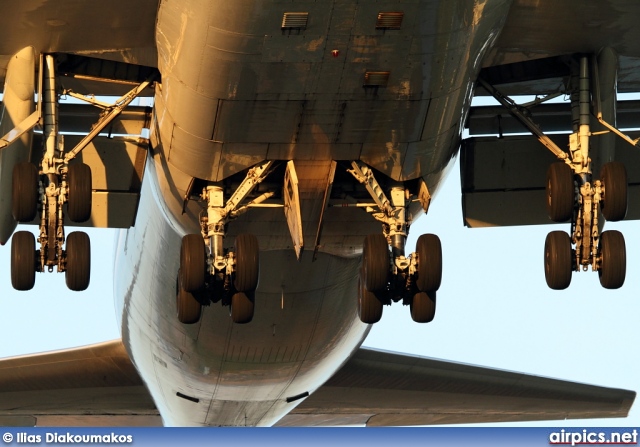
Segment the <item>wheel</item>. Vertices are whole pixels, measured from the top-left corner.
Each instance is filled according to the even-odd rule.
[[[14,234],[12,238],[11,249],[11,278],[12,286],[17,290],[24,291],[32,289],[35,283],[36,260],[35,237],[31,232],[23,231],[19,231]]]
[[[600,267],[598,271],[600,283],[604,288],[611,289],[618,289],[624,284],[626,273],[626,248],[623,235],[618,231],[612,230],[602,232],[600,240],[599,252],[601,256]]]
[[[418,258],[418,274],[416,282],[419,291],[423,292],[434,291],[438,290],[441,284],[442,272],[442,251],[440,239],[436,235],[430,234],[424,234],[419,237],[416,246],[416,251]]]
[[[92,197],[92,179],[91,170],[88,165],[82,163],[69,165],[67,176],[68,189],[67,210],[69,219],[74,222],[86,222],[91,217]]]
[[[200,320],[202,308],[201,304],[191,293],[187,292],[178,284],[176,294],[176,302],[177,316],[179,321],[184,324],[195,324]],[[177,282],[179,283],[179,278]]]
[[[368,291],[364,285],[362,274],[358,282],[358,314],[361,321],[366,324],[373,324],[381,320],[383,309],[383,303],[378,298],[374,292]]]
[[[245,324],[251,322],[254,314],[255,300],[255,295],[252,293],[237,292],[232,296],[231,305],[231,318],[234,323],[241,324]]]
[[[365,237],[363,247],[362,276],[363,284],[366,289],[371,292],[378,292],[384,290],[387,285],[389,272],[390,258],[389,248],[385,237],[381,234],[373,234]]]
[[[570,220],[573,214],[574,200],[574,182],[572,169],[565,162],[557,162],[551,164],[548,169],[547,174],[546,192],[547,200],[547,209],[550,219],[556,222],[564,222]]]
[[[558,290],[566,289],[570,285],[573,265],[571,243],[568,234],[562,231],[553,231],[547,235],[545,243],[545,276],[547,284],[551,289]]]
[[[425,323],[431,322],[434,318],[436,310],[436,291],[430,292],[419,292],[415,294],[410,305],[411,316],[414,322]]]
[[[236,259],[236,269],[234,282],[234,286],[238,292],[252,292],[257,289],[259,277],[259,250],[257,238],[251,234],[241,234],[236,237],[234,248]]]
[[[204,240],[202,236],[198,234],[188,234],[183,237],[181,246],[180,259],[179,281],[183,289],[189,293],[193,293],[202,289],[205,284],[205,279],[206,261]]]
[[[610,162],[603,165],[600,175],[601,180],[604,186],[604,196],[601,202],[601,209],[604,216],[608,221],[619,221],[625,218],[627,212],[628,190],[627,173],[624,164],[617,162]]]
[[[15,220],[19,222],[30,222],[35,219],[37,213],[39,180],[38,177],[38,169],[32,163],[26,162],[22,162],[15,165],[13,170],[12,185],[12,214]]]
[[[90,251],[90,240],[88,235],[83,232],[71,232],[66,239],[66,264],[65,279],[68,288],[73,291],[81,291],[86,290],[89,285],[90,279],[91,262]]]

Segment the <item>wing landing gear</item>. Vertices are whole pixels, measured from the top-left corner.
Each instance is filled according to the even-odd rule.
[[[636,147],[640,141],[630,139],[604,120],[615,120],[615,101],[604,107],[601,101],[598,63],[601,59],[605,69],[609,71],[607,79],[614,84],[605,87],[615,91],[617,57],[612,50],[605,49],[598,58],[579,57],[579,72],[575,74],[571,90],[574,130],[569,139],[569,153],[562,150],[545,135],[530,117],[528,111],[503,95],[481,78],[478,82],[503,105],[517,119],[535,135],[560,161],[552,164],[548,169],[546,188],[547,208],[550,220],[557,222],[571,221],[571,234],[558,231],[552,232],[547,236],[544,253],[545,278],[549,287],[558,291],[569,287],[572,272],[591,269],[598,272],[601,284],[604,288],[615,289],[623,285],[626,273],[626,250],[623,235],[617,231],[606,231],[600,234],[602,226],[601,213],[608,221],[618,221],[625,218],[627,210],[627,173],[623,164],[613,160],[613,147],[603,144],[599,154],[603,162],[598,181],[593,179],[589,143],[592,136],[610,133],[616,134]],[[591,105],[593,101],[596,119],[608,130],[592,133],[590,129]],[[589,78],[592,72],[596,75],[593,84]]]
[[[34,286],[35,272],[51,272],[56,268],[58,272],[65,272],[66,284],[71,291],[84,291],[90,284],[90,243],[88,235],[83,232],[72,232],[65,238],[64,219],[64,204],[67,215],[72,222],[82,223],[91,219],[92,201],[92,178],[90,166],[72,162],[74,158],[153,81],[155,73],[112,105],[101,103],[104,112],[87,136],[73,150],[65,151],[64,138],[59,132],[59,97],[61,92],[56,84],[56,57],[48,53],[40,58],[40,87],[37,109],[33,114],[9,133],[13,137],[0,142],[0,151],[11,144],[17,136],[41,126],[43,143],[42,157],[38,167],[30,162],[20,162],[13,168],[12,189],[12,214],[15,220],[22,223],[35,223],[40,208],[39,235],[37,239],[41,247],[36,252],[34,235],[27,232],[17,232],[12,242],[12,256],[11,265],[12,285],[18,290],[29,290]],[[95,104],[94,99],[66,91],[64,93]]]

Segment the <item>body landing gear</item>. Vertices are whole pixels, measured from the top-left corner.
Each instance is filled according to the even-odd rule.
[[[196,323],[200,318],[202,305],[220,302],[225,306],[229,306],[231,319],[236,324],[247,324],[253,319],[255,307],[255,294],[259,280],[259,247],[257,238],[250,234],[240,234],[236,237],[233,249],[224,249],[225,225],[240,212],[240,205],[258,183],[268,175],[273,162],[267,161],[249,170],[245,179],[238,188],[225,203],[222,186],[210,185],[204,189],[201,197],[207,204],[207,209],[200,219],[202,234],[186,234],[182,240],[177,291],[177,308],[178,318],[181,323],[190,324]],[[244,211],[249,206],[245,204]]]
[[[427,323],[434,319],[436,307],[436,291],[440,288],[442,272],[442,257],[440,238],[432,234],[425,234],[420,236],[416,245],[416,252],[411,254],[409,259],[397,257],[391,265],[389,247],[384,236],[380,234],[366,236],[363,246],[363,257],[358,286],[358,314],[363,323],[372,324],[381,320],[383,305],[402,300],[404,305],[409,305],[412,319],[416,322]]]
[[[405,245],[410,223],[407,219],[409,202],[415,198],[422,203],[424,210],[428,207],[428,192],[424,183],[419,183],[419,191],[412,191],[403,184],[398,183],[391,185],[389,199],[369,167],[359,162],[352,162],[352,169],[348,171],[366,188],[376,205],[367,207],[374,218],[382,223],[382,234],[367,235],[363,244],[363,254],[358,287],[358,313],[362,323],[373,324],[381,319],[383,305],[401,301],[410,307],[410,312],[413,320],[420,323],[425,323],[433,320],[435,313],[435,301],[436,291],[440,288],[442,273],[442,252],[440,240],[435,234],[425,234],[420,236],[416,245],[416,252],[405,257]]]
[[[193,324],[200,320],[202,305],[220,301],[230,307],[230,316],[234,323],[243,324],[251,322],[254,314],[255,297],[259,276],[259,251],[257,237],[249,234],[241,234],[236,237],[234,249],[229,251],[215,260],[208,250],[201,235],[189,234],[182,239],[177,291],[177,313],[179,321],[184,324]]]

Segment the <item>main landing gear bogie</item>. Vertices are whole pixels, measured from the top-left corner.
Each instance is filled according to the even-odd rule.
[[[62,169],[60,174],[40,175],[36,166],[29,162],[21,162],[14,166],[12,184],[12,213],[15,220],[21,223],[29,223],[35,220],[40,206],[42,214],[39,238],[40,250],[36,250],[36,239],[32,233],[25,231],[16,232],[12,239],[11,262],[12,285],[17,290],[23,291],[33,289],[35,282],[35,273],[40,272],[57,267],[58,272],[64,272],[67,286],[71,291],[83,291],[88,288],[90,280],[90,240],[85,232],[72,232],[65,239],[62,204],[67,202],[69,218],[75,222],[84,222],[90,218],[91,212],[92,179],[90,167],[81,163],[71,165],[66,171]],[[66,243],[65,249],[61,248]]]
[[[442,272],[442,253],[440,239],[432,234],[425,234],[419,237],[415,251],[408,260],[402,256],[392,260],[386,238],[380,234],[366,236],[363,246],[363,257],[358,282],[358,314],[361,321],[367,324],[374,324],[380,320],[383,312],[383,306],[402,300],[404,305],[409,305],[412,319],[416,322],[427,323],[434,319],[436,308],[436,291],[440,288]]]
[[[562,290],[569,287],[573,270],[577,271],[581,268],[586,269],[590,265],[598,272],[600,283],[605,289],[618,289],[624,284],[626,273],[626,249],[623,235],[618,231],[606,231],[599,235],[598,218],[600,212],[608,221],[620,221],[626,216],[628,197],[627,173],[623,164],[619,162],[609,162],[604,164],[600,172],[600,180],[591,184],[573,173],[569,165],[561,161],[550,165],[547,176],[547,207],[550,219],[560,223],[571,219],[572,225],[572,236],[562,231],[554,231],[548,234],[545,243],[544,266],[547,285],[554,290]]]
[[[250,234],[241,234],[236,237],[233,251],[229,251],[226,255],[214,257],[209,251],[202,236],[198,234],[187,234],[182,240],[177,286],[177,319],[184,324],[194,324],[200,320],[203,305],[219,302],[230,307],[230,317],[235,324],[246,324],[253,320],[255,306],[255,294],[259,280],[259,248],[257,238]]]

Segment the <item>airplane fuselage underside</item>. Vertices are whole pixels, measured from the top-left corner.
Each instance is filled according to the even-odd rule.
[[[162,85],[157,87],[151,137],[152,157],[148,164],[135,227],[120,235],[116,250],[116,295],[120,300],[123,338],[167,425],[272,425],[334,374],[363,341],[370,327],[359,320],[356,300],[363,236],[380,231],[380,224],[356,207],[328,207],[324,214],[318,210],[326,205],[327,175],[337,161],[334,190],[348,198],[349,183],[357,183],[344,169],[358,159],[377,169],[389,183],[422,180],[433,194],[459,146],[460,132],[482,57],[499,32],[510,2],[438,1],[368,6],[355,1],[312,3],[194,1],[162,1],[159,11],[156,34]],[[200,232],[203,205],[192,185],[216,184],[228,191],[247,169],[269,159],[281,164],[293,161],[299,182],[303,238],[313,241],[322,225],[322,240],[315,259],[307,252],[298,260],[282,208],[254,208],[230,223],[224,248],[233,247],[233,236],[243,233],[255,234],[260,244],[260,280],[255,296],[255,317],[249,325],[232,324],[227,306],[204,306],[198,323],[185,326],[175,318],[181,236]],[[404,12],[400,29],[375,27],[380,12]],[[309,13],[304,26],[286,27],[284,13]]]

